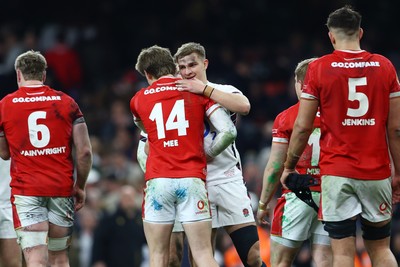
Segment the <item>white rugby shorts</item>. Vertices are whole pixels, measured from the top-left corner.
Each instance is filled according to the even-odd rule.
[[[205,183],[201,178],[155,178],[146,182],[146,186],[144,190],[143,205],[143,220],[150,223],[174,224],[175,219],[183,224],[191,222],[211,220],[210,208]]]
[[[238,180],[220,184],[207,186],[207,188],[211,205],[212,223],[212,228],[217,228],[226,226],[242,224],[251,222],[255,222],[253,211],[250,198],[243,180]]]
[[[300,199],[292,192],[289,192],[282,195],[278,200],[274,210],[274,214],[271,227],[271,239],[283,245],[294,247],[298,247],[297,242],[300,244],[304,241],[310,239],[310,242],[315,244],[330,245],[328,233],[324,230],[322,222],[318,220],[318,215],[315,210]],[[320,198],[320,192],[312,192],[312,197],[315,203],[319,206]],[[283,242],[280,238],[295,242],[291,245],[286,245],[291,243]]]
[[[72,197],[39,197],[15,195],[11,199],[13,211],[15,229],[46,221],[62,227],[72,227],[74,220],[74,201]]]
[[[321,187],[322,191],[322,215],[324,221],[342,221],[353,217],[359,214],[368,221],[373,222],[380,222],[390,219],[392,215],[392,196],[391,179],[390,177],[382,180],[361,180],[329,175],[324,175],[322,179]]]

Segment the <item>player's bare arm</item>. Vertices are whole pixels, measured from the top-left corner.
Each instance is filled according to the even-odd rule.
[[[211,86],[207,85],[197,78],[193,78],[191,79],[186,79],[180,80],[176,82],[177,88],[182,91],[187,91],[198,94],[202,94],[210,98],[224,107],[230,111],[237,113],[241,115],[247,115],[250,111],[251,106],[249,101],[247,97],[241,94],[237,93],[232,93],[224,92],[215,88]]]
[[[298,115],[295,122],[292,135],[287,154],[287,157],[284,166],[284,170],[281,177],[281,182],[283,187],[287,189],[285,182],[288,175],[295,172],[295,167],[307,144],[310,135],[313,129],[313,124],[316,114],[318,110],[318,100],[314,99],[300,99],[300,105]]]
[[[10,159],[10,153],[8,143],[3,132],[3,136],[0,136],[0,156],[3,160],[7,160]]]
[[[392,194],[393,200],[393,204],[400,202],[400,122],[398,118],[398,114],[400,114],[400,97],[395,97],[390,100],[390,106],[388,120],[388,136],[389,148],[392,160],[393,167]]]
[[[77,175],[76,182],[74,186],[75,210],[78,210],[82,208],[85,202],[85,187],[88,175],[90,170],[92,166],[92,150],[91,146],[87,127],[86,123],[78,123],[73,126],[73,140],[75,148],[76,154],[76,171]]]
[[[269,222],[264,218],[268,217],[269,211],[269,203],[277,190],[280,179],[283,169],[283,165],[285,161],[288,147],[288,144],[282,143],[273,142],[271,147],[271,151],[268,162],[264,170],[262,190],[260,195],[259,204],[257,212],[257,222],[260,224],[269,224]]]

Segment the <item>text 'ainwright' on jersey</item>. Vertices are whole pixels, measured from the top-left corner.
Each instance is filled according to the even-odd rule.
[[[64,146],[62,147],[58,147],[41,149],[27,150],[23,150],[19,153],[24,156],[39,156],[46,155],[59,154],[66,153],[66,147]]]

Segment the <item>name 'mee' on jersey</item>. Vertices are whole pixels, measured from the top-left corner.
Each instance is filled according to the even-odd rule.
[[[130,107],[135,119],[140,119],[147,133],[149,142],[149,155],[146,164],[145,180],[162,177],[169,178],[178,178],[195,177],[205,180],[206,174],[206,160],[203,137],[205,116],[209,116],[215,106],[215,102],[205,97],[187,92],[178,91],[175,85],[175,81],[180,78],[168,77],[162,77],[151,85],[138,91],[131,100]]]

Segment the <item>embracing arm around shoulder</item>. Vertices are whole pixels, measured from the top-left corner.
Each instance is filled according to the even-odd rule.
[[[213,92],[210,97],[213,100],[223,106],[230,111],[233,112],[237,113],[241,115],[247,115],[250,111],[251,106],[249,101],[247,97],[245,95],[237,93],[230,93],[224,92],[215,88]]]
[[[210,114],[209,119],[210,123],[214,126],[217,131],[217,134],[210,147],[206,148],[206,153],[208,157],[213,158],[219,154],[235,141],[237,134],[236,128],[226,110],[221,107],[219,107]]]
[[[237,113],[241,115],[247,115],[250,111],[250,103],[248,99],[245,95],[238,93],[225,92],[204,83],[200,80],[196,78],[191,79],[186,79],[178,80],[176,83],[178,90],[187,91],[198,94],[201,94],[209,98],[218,103],[224,107],[229,111]]]

